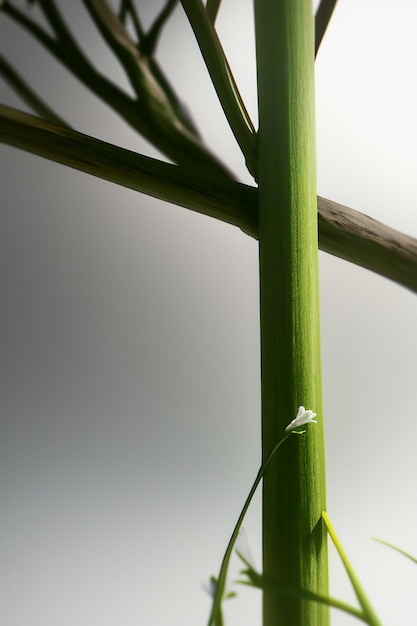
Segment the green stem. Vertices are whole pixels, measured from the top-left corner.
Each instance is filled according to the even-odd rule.
[[[140,49],[142,53],[149,57],[154,55],[159,37],[164,26],[171,14],[177,3],[177,0],[167,0],[166,4],[157,17],[145,37],[142,39]]]
[[[413,563],[417,564],[417,558],[412,555],[404,550],[384,540],[376,538],[373,538],[374,540],[384,545],[389,547],[394,550],[411,560]]]
[[[208,624],[210,626],[215,623],[220,613],[221,603],[224,592],[228,567],[231,555],[239,533],[242,523],[258,486],[273,458],[283,443],[287,440],[291,433],[289,433],[282,438],[275,446],[270,454],[259,470],[242,509],[235,526],[225,552],[217,580],[216,590],[211,613]]]
[[[46,17],[54,31],[59,34],[59,39],[52,38],[40,27],[7,1],[0,7],[2,12],[25,29],[86,86],[114,110],[129,124],[146,139],[170,159],[176,163],[227,178],[234,178],[233,174],[204,146],[199,138],[193,131],[188,119],[183,123],[179,117],[180,107],[173,108],[172,94],[164,95],[164,85],[159,85],[157,80],[147,69],[145,78],[150,80],[143,86],[147,94],[147,99],[134,99],[94,68],[76,43],[54,3],[49,0],[39,0]],[[126,70],[139,84],[140,68],[134,66],[133,54],[138,54],[134,44],[130,41],[121,24],[106,4],[98,0],[84,0],[86,6],[91,7],[92,15],[112,42],[120,35],[116,46],[118,59],[127,64]]]
[[[317,55],[320,46],[329,23],[336,5],[337,0],[321,0],[315,15],[315,54]]]
[[[320,519],[325,500],[324,457],[322,417],[319,325],[317,224],[316,207],[314,94],[314,24],[311,0],[255,0],[255,23],[258,79],[259,125],[258,179],[259,183],[259,230],[263,455],[267,457],[285,426],[282,420],[296,414],[299,404],[315,411],[321,420],[308,438],[293,438],[274,462],[264,480],[263,503],[263,573],[281,583],[327,595],[327,552],[325,532]],[[290,598],[264,592],[264,626],[325,626],[328,622],[328,608],[299,598]]]
[[[124,149],[48,122],[6,106],[0,105],[0,141],[15,147],[109,181],[235,225],[254,238],[258,238],[258,189],[223,179],[214,181],[205,175],[183,167],[177,167]],[[417,293],[417,240],[391,228],[357,211],[325,198],[318,197],[320,249],[391,279]]]
[[[0,54],[0,74],[4,79],[29,107],[43,118],[53,123],[64,126],[68,126],[64,119],[57,114],[55,112],[28,84],[4,57]]]
[[[216,20],[219,9],[220,8],[221,0],[207,0],[206,5],[206,12],[209,20],[214,26],[214,24]]]
[[[219,39],[213,25],[208,16],[205,8],[200,0],[180,0],[193,30],[220,102],[231,129],[245,158],[248,169],[255,177],[256,171],[255,155],[256,151],[256,137],[253,125],[237,86]]]
[[[48,159],[146,194],[199,212],[236,225],[240,224],[243,229],[256,217],[256,189],[222,177],[204,176],[196,170],[184,168],[153,159],[56,125],[0,104],[0,141]]]
[[[276,581],[269,579],[253,570],[249,563],[244,561],[247,567],[242,573],[247,575],[248,580],[238,580],[239,583],[266,591],[269,591],[275,594],[296,598],[303,598],[311,602],[317,602],[344,612],[349,614],[363,622],[368,623],[368,619],[364,614],[362,610],[358,609],[343,601],[333,597],[318,593],[278,584]],[[239,557],[244,560],[240,554]]]
[[[338,538],[327,514],[324,510],[322,516],[328,532],[331,538],[333,543],[336,548],[345,568],[359,603],[362,609],[365,621],[371,626],[381,626],[381,623],[376,615],[372,606],[348,558]]]

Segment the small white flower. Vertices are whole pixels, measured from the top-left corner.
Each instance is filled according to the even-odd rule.
[[[210,579],[206,582],[207,581],[202,582],[202,586],[205,592],[212,598],[214,598],[216,593],[216,582],[214,578],[215,577],[210,577]]]
[[[291,431],[295,429],[308,423],[318,423],[315,419],[316,415],[312,410],[306,410],[304,406],[300,406],[297,415],[294,420],[291,421],[286,428],[285,431]]]
[[[246,531],[246,529],[242,526],[239,531],[237,538],[236,537],[235,549],[251,567],[255,570],[254,561],[250,548]]]

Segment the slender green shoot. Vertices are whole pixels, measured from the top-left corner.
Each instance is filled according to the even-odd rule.
[[[315,15],[315,55],[317,55],[320,46],[333,13],[337,0],[321,0]]]
[[[132,0],[122,0],[120,6],[118,14],[119,21],[125,26],[127,21],[128,14],[130,15],[136,34],[137,38],[140,39],[144,34],[144,33],[135,4]]]
[[[214,576],[210,576],[209,583],[206,587],[205,585],[206,590],[210,596],[214,598],[218,582]],[[220,606],[214,619],[214,626],[224,626],[222,607]],[[228,592],[224,594],[223,599],[226,600],[234,598],[237,596],[237,592],[233,590]]]
[[[38,0],[45,17],[56,36],[52,36],[44,29],[7,1],[0,5],[0,13],[6,16],[24,29],[71,72],[89,89],[120,115],[123,119],[174,163],[204,170],[208,174],[234,178],[233,174],[205,146],[186,108],[181,103],[161,71],[155,59],[143,57],[115,14],[104,0],[82,0],[102,35],[123,67],[139,97],[133,97],[107,78],[105,67],[101,71],[92,65],[77,43],[55,3],[48,0]]]
[[[250,172],[255,176],[256,164],[255,151],[256,136],[254,127],[240,94],[218,36],[202,2],[193,0],[180,0],[191,25],[222,107],[232,131],[245,157],[247,166]]]
[[[342,611],[351,615],[371,626],[381,626],[381,623],[375,613],[357,577],[337,536],[326,512],[322,512],[322,516],[328,532],[339,554],[354,590],[361,608],[361,610],[343,601],[328,595],[305,589],[283,584],[270,577],[257,573],[251,564],[242,554],[238,552],[239,558],[244,562],[246,569],[240,572],[248,578],[236,582],[254,587],[270,593],[317,602]],[[397,550],[417,563],[417,561],[407,553],[381,540],[381,542]]]
[[[221,603],[223,598],[229,561],[244,518],[257,488],[269,465],[284,442],[289,438],[291,434],[302,435],[307,432],[305,429],[301,431],[295,430],[305,425],[318,422],[313,418],[317,415],[311,410],[306,411],[304,407],[300,405],[296,418],[289,423],[285,430],[286,434],[279,441],[274,447],[269,455],[260,468],[254,481],[235,526],[225,552],[218,577],[216,580],[216,587],[208,626],[214,624],[218,626],[220,615]]]
[[[4,57],[0,54],[0,74],[5,80],[31,109],[37,113],[41,117],[53,123],[69,127],[66,121],[53,110],[29,85]]]
[[[225,586],[229,561],[244,518],[257,488],[266,470],[274,456],[282,445],[289,437],[292,433],[288,433],[276,444],[269,456],[260,468],[242,509],[235,526],[227,546],[222,562],[219,574],[216,580],[216,584],[211,613],[209,619],[208,626],[219,623],[221,607]]]
[[[386,541],[377,538],[373,538],[373,540],[378,542],[393,549],[394,550],[403,555],[409,559],[413,562],[417,564],[417,558],[410,554],[404,550]]]
[[[24,13],[15,7],[10,2],[6,1],[0,7],[2,12],[21,26],[28,32],[53,55],[59,58],[59,43],[34,21],[26,16]]]
[[[152,56],[156,49],[159,38],[163,28],[171,15],[177,3],[177,0],[167,0],[165,5],[153,23],[146,36],[142,38],[141,47],[140,45],[141,52],[147,56]]]
[[[206,12],[209,19],[212,24],[214,25],[220,7],[221,1],[222,0],[207,0],[206,5]]]
[[[143,28],[139,15],[133,0],[122,0],[118,14],[118,18],[122,25],[126,26],[128,14],[130,17],[139,43],[138,48],[143,55],[150,57],[154,55],[159,38],[163,28],[167,22],[171,14],[177,3],[177,0],[167,0],[165,5],[155,19],[152,25],[146,34]]]
[[[246,567],[241,573],[249,578],[237,581],[238,583],[253,587],[261,590],[294,598],[299,598],[320,603],[347,613],[369,624],[367,618],[361,610],[339,599],[316,592],[304,589],[289,586],[281,584],[273,579],[258,573],[254,570],[251,564],[238,552],[237,553],[240,559],[245,563]]]
[[[338,538],[327,514],[324,510],[322,513],[322,517],[332,541],[338,552],[355,592],[357,598],[367,622],[371,626],[381,626],[381,623],[376,615],[364,590],[352,566],[349,561],[347,556]]]
[[[164,106],[165,95],[160,86],[153,80],[148,68],[148,64],[144,61],[135,44],[117,16],[103,0],[83,0],[85,6],[99,31],[111,49],[122,65],[138,98],[145,106],[152,107],[154,101],[159,103],[160,108]],[[157,38],[154,43],[148,42],[149,54],[151,54],[151,47],[156,44]]]

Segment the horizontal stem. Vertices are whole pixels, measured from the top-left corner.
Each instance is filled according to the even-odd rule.
[[[319,241],[320,249],[331,254],[375,272],[412,290],[417,293],[417,239],[390,227],[362,213],[330,200],[318,196],[319,224]]]
[[[224,221],[237,226],[254,238],[258,238],[258,194],[256,188],[222,178],[217,180],[202,175],[190,169],[172,165],[146,157],[66,128],[48,122],[0,104],[0,141],[23,150],[129,188]],[[357,211],[318,196],[319,244],[321,250],[371,270],[417,292],[417,240]]]
[[[257,190],[220,176],[217,178],[212,175],[205,177],[195,170],[166,163],[116,146],[5,106],[0,104],[0,141],[26,151],[120,185],[227,222],[240,227],[251,235],[256,229],[256,216]]]

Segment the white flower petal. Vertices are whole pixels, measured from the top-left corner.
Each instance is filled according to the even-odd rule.
[[[216,589],[216,585],[213,578],[211,577],[208,581],[204,581],[202,582],[202,586],[204,590],[211,598],[215,598]]]
[[[317,421],[313,418],[317,415],[311,410],[305,410],[304,406],[300,406],[298,410],[296,418],[289,423],[285,430],[286,431],[291,431],[298,427],[302,426],[308,423],[317,423]]]
[[[241,527],[238,534],[235,544],[236,551],[240,553],[245,560],[249,563],[252,568],[255,569],[253,556],[250,549],[246,531],[244,527]]]

